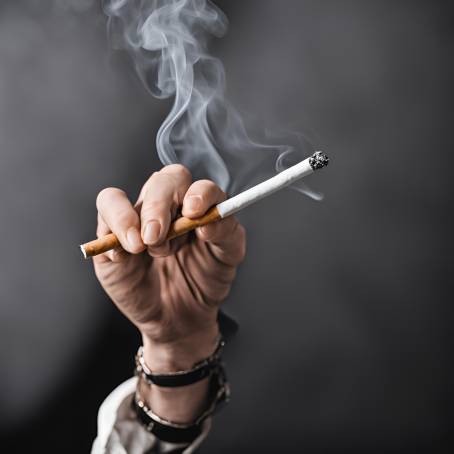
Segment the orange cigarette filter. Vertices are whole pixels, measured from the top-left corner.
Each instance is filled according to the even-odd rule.
[[[175,220],[171,225],[166,239],[170,240],[187,233],[198,227],[214,222],[222,218],[216,206],[208,211],[204,216],[196,219],[190,219],[185,217],[181,217]],[[119,247],[121,247],[120,242],[115,234],[111,233],[97,239],[81,245],[80,248],[85,258],[93,257]]]

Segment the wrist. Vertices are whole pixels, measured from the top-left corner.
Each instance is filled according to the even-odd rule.
[[[206,330],[183,337],[174,342],[160,343],[143,334],[143,358],[146,365],[153,373],[172,373],[190,369],[197,363],[211,356],[217,348],[219,337],[219,326],[215,324]],[[178,423],[189,423],[196,419],[206,409],[209,384],[209,376],[191,385],[176,387],[163,387],[139,381],[139,391],[147,405],[158,415],[163,418]]]
[[[145,363],[150,370],[156,373],[171,373],[190,369],[197,363],[211,356],[216,349],[220,334],[218,324],[214,323],[202,331],[198,331],[182,337],[170,342],[160,342],[151,338],[145,334],[142,334],[143,350],[143,355]]]

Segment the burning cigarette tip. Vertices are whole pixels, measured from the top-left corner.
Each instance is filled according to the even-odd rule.
[[[329,159],[327,155],[320,151],[316,151],[309,159],[309,163],[311,167],[314,171],[322,168],[328,165],[329,161]]]

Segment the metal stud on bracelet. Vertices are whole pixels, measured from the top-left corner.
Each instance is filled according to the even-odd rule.
[[[146,383],[156,385],[162,387],[177,387],[186,386],[197,382],[209,376],[215,368],[220,365],[222,351],[225,343],[221,336],[218,341],[217,346],[213,354],[209,357],[195,364],[193,368],[186,370],[169,373],[155,373],[150,370],[145,363],[143,355],[143,346],[139,347],[135,360],[136,360],[136,364],[135,373],[143,378]]]

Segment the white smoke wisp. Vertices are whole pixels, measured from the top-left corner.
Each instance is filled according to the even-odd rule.
[[[157,98],[173,98],[174,102],[170,112],[158,131],[156,145],[159,158],[164,165],[178,162],[187,166],[196,178],[210,178],[230,194],[243,189],[282,170],[282,161],[278,161],[279,155],[296,152],[290,145],[260,144],[251,139],[240,115],[228,101],[225,94],[225,74],[222,62],[208,53],[207,46],[209,37],[222,37],[227,31],[228,21],[223,12],[209,0],[105,0],[103,9],[109,18],[109,31],[114,47],[127,50],[133,58],[138,75],[149,92]],[[317,195],[303,188],[299,190],[318,200]]]

